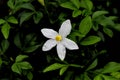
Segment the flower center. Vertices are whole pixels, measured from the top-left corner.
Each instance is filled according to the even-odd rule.
[[[62,40],[62,36],[60,35],[58,35],[55,37],[56,41],[61,41]]]

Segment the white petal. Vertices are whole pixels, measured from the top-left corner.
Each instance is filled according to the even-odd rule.
[[[57,43],[57,49],[58,57],[62,60],[64,60],[66,54],[66,50],[64,46],[63,45],[59,43],[58,45]]]
[[[55,39],[55,36],[59,34],[58,33],[52,29],[43,28],[45,29],[41,29],[42,34],[46,37],[49,38]]]
[[[65,21],[64,21],[61,26],[59,30],[59,34],[63,36],[64,37],[65,37],[70,34],[71,30],[72,26],[71,28],[71,23],[69,19]]]
[[[47,40],[44,44],[42,48],[43,51],[47,51],[51,50],[55,45],[56,47],[57,42],[53,39],[48,39],[50,40]]]
[[[63,44],[66,48],[70,50],[79,49],[78,45],[73,41],[69,39],[65,38],[62,43],[63,43]]]

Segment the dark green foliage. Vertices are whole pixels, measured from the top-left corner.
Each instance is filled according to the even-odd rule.
[[[117,46],[112,46],[112,49],[118,49],[118,51],[112,51],[109,42],[110,41],[117,38],[116,37],[120,39],[116,32],[119,33],[120,31],[119,8],[117,8],[114,0],[58,0],[0,0],[0,27],[1,31],[0,36],[0,80],[120,80],[120,60],[118,59],[116,61],[109,58],[110,54],[114,54],[114,56],[116,52],[119,59],[119,50]],[[70,19],[72,25],[72,29],[70,34],[67,38],[71,39],[77,43],[80,49],[71,51],[67,49],[66,52],[66,56],[64,61],[60,60],[57,55],[56,47],[49,51],[42,51],[42,47],[44,43],[47,39],[42,35],[41,30],[43,28],[49,28],[58,31],[63,21],[68,20],[66,19]],[[115,3],[116,6],[112,7]],[[116,42],[112,42],[113,45]],[[118,40],[117,44],[120,43]]]

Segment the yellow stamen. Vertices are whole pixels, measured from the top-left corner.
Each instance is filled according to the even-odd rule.
[[[61,41],[62,40],[62,36],[60,35],[58,35],[55,37],[56,41]]]

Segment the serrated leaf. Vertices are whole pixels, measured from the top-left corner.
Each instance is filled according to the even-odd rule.
[[[29,53],[34,51],[38,49],[41,45],[35,45],[28,47],[24,49],[24,52]]]
[[[41,19],[42,19],[43,15],[41,12],[36,12],[36,14],[34,14],[33,19],[34,19],[34,23],[37,24],[38,24]]]
[[[90,66],[87,66],[89,67],[85,70],[87,71],[92,69],[96,67],[97,66],[97,62],[98,60],[96,58]]]
[[[92,18],[93,19],[94,19],[101,16],[102,15],[108,14],[108,11],[97,11],[93,13]]]
[[[79,32],[84,35],[85,35],[90,31],[92,27],[92,23],[91,18],[90,16],[86,16],[80,23],[79,28]]]
[[[68,9],[72,10],[76,10],[77,9],[75,5],[71,2],[70,1],[68,2],[63,3],[59,6],[61,6]]]
[[[42,71],[45,72],[52,71],[58,69],[59,69],[67,65],[64,64],[56,63],[53,64],[47,67]]]
[[[10,25],[7,23],[6,23],[2,25],[1,31],[5,39],[8,39],[11,26],[10,28]]]
[[[97,36],[90,36],[86,38],[79,43],[82,45],[91,45],[99,42],[100,40],[101,42],[101,38]]]
[[[5,23],[6,21],[4,19],[0,19],[0,25]]]
[[[108,35],[108,36],[112,38],[113,37],[113,33],[111,29],[107,28],[103,28],[104,33]]]
[[[26,21],[30,18],[31,18],[34,13],[32,12],[25,12],[21,14],[20,21],[20,25],[25,21]]]
[[[82,12],[79,10],[74,10],[72,14],[72,17],[76,17],[80,15],[81,15]]]
[[[12,16],[8,18],[7,21],[14,24],[18,24],[18,20],[13,16]]]
[[[71,1],[76,7],[78,10],[80,7],[80,1],[78,0],[71,0]]]
[[[109,63],[105,65],[101,72],[102,73],[110,73],[115,72],[120,70],[120,63],[114,62],[109,62]]]
[[[64,66],[66,67],[62,67],[60,70],[60,71],[59,75],[63,75],[66,70],[67,70],[69,66]]]
[[[27,55],[18,55],[15,60],[15,62],[20,62],[24,60],[25,58],[29,58],[28,57]]]

